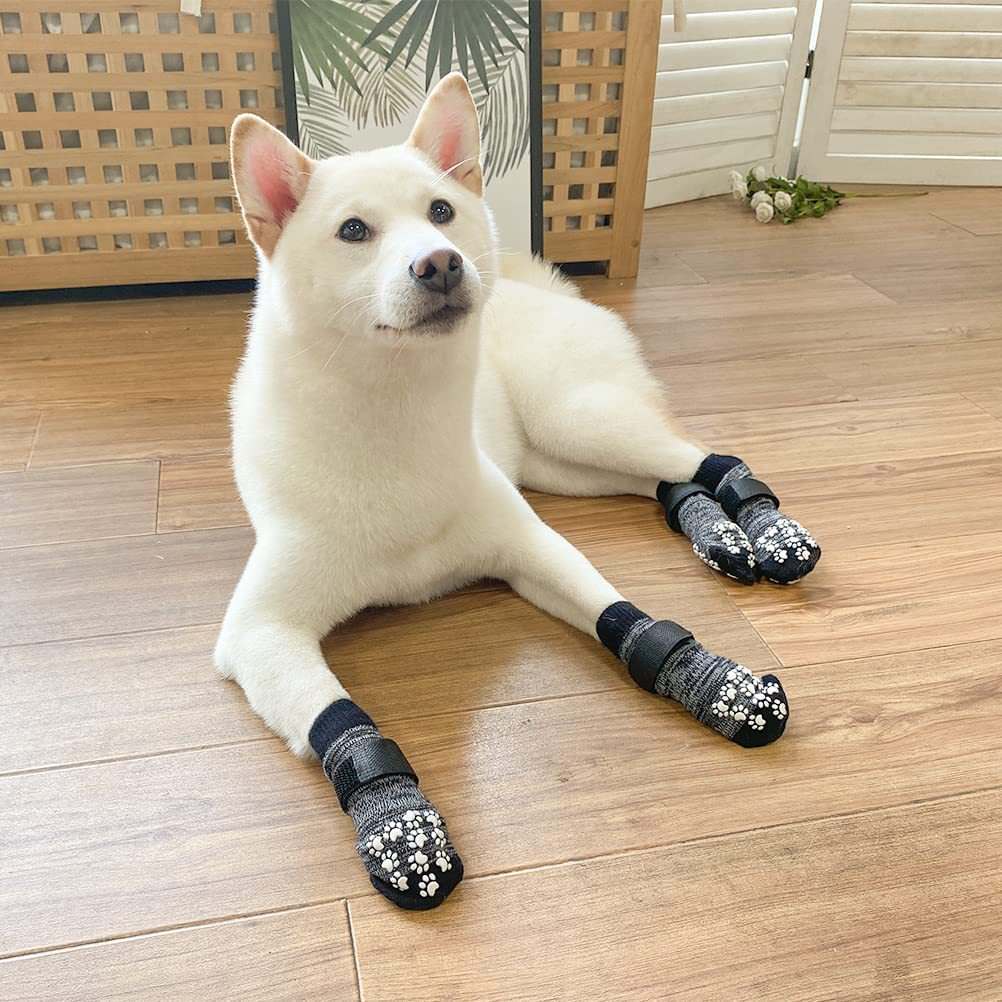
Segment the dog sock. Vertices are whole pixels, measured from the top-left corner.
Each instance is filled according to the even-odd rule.
[[[778,678],[772,675],[757,677],[742,665],[708,652],[686,629],[671,621],[655,621],[628,602],[618,602],[606,608],[600,616],[596,627],[599,638],[628,668],[632,678],[643,688],[681,703],[697,720],[743,747],[757,747],[771,743],[782,735],[788,719],[787,698]]]
[[[751,544],[742,528],[728,518],[710,490],[696,483],[676,484],[661,482],[657,489],[657,496],[665,511],[666,520],[670,528],[687,536],[697,557],[711,568],[743,583],[754,583],[757,577],[755,559]]]
[[[694,481],[713,491],[725,512],[744,530],[752,545],[755,559],[762,576],[775,583],[786,584],[793,583],[808,574],[820,560],[821,550],[815,539],[800,523],[780,513],[778,499],[764,483],[753,478],[749,467],[737,457],[712,454],[706,457],[694,476]]]
[[[308,738],[337,794],[343,810],[352,818],[358,834],[357,850],[375,889],[405,909],[422,910],[440,905],[463,877],[463,863],[450,841],[444,820],[419,790],[415,773],[395,743],[384,738],[366,713],[348,698],[332,703],[315,719]]]

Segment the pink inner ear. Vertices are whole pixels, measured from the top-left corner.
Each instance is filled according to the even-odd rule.
[[[438,144],[438,160],[440,168],[445,172],[456,165],[459,159],[459,149],[461,141],[462,131],[461,125],[456,119],[449,117],[443,123],[443,132]]]
[[[290,185],[286,163],[270,144],[260,144],[250,151],[251,172],[260,196],[268,205],[272,218],[281,225],[295,210],[298,203]]]

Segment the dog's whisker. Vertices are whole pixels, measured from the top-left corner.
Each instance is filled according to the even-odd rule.
[[[348,338],[350,332],[346,332],[344,334],[322,367],[320,371],[324,372]]]
[[[378,298],[378,292],[357,297],[341,305],[332,315],[328,317],[326,323],[331,324],[337,316],[350,306],[365,301],[371,301]]]
[[[439,174],[434,183],[437,184],[443,179],[459,167],[471,161],[479,161],[479,155],[475,156],[472,156],[459,161],[451,167]]]

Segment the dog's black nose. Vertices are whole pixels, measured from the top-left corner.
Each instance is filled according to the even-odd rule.
[[[442,248],[431,251],[421,255],[412,261],[409,268],[410,275],[419,285],[431,291],[446,293],[457,287],[462,280],[463,264],[461,256],[454,251]]]

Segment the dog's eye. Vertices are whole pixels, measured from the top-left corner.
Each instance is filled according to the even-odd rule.
[[[431,203],[429,211],[429,217],[432,222],[440,225],[447,223],[453,219],[455,214],[453,207],[447,202],[443,200],[436,200]]]
[[[357,218],[350,218],[343,223],[338,231],[338,235],[341,240],[352,242],[356,242],[365,240],[371,235],[368,226],[361,220]]]

